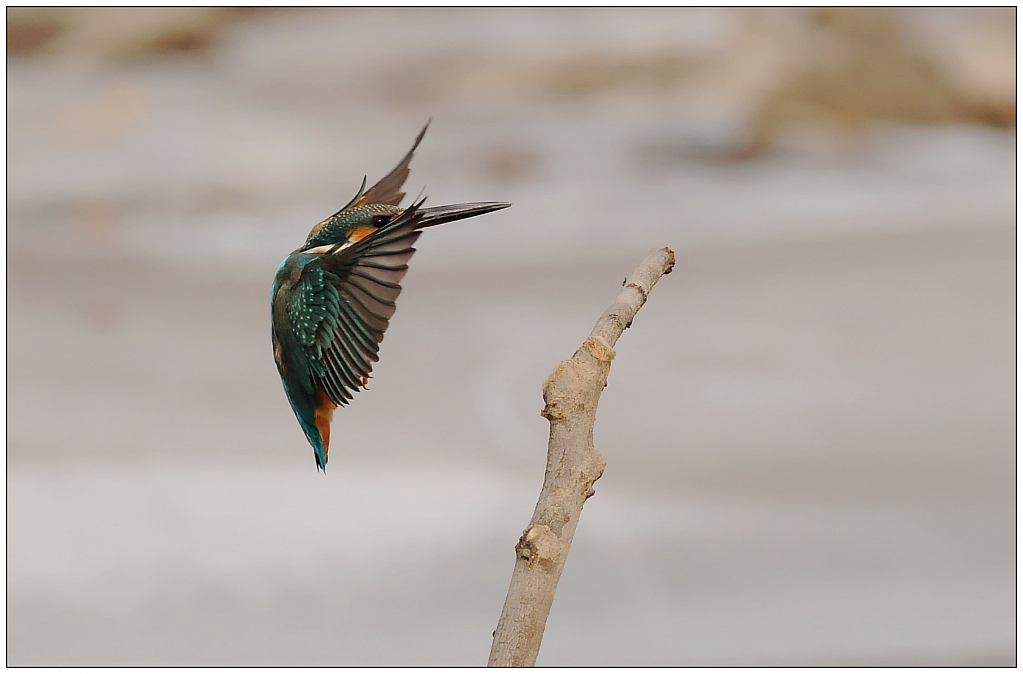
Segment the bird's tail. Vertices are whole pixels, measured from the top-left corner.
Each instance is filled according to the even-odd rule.
[[[298,393],[285,383],[285,392],[297,419],[303,432],[314,451],[314,458],[318,469],[324,471],[328,456],[330,436],[330,424],[335,406],[322,390],[314,398],[303,393]]]

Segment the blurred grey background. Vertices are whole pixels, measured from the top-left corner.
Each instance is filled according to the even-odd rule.
[[[540,384],[556,363],[570,355],[648,249],[670,245],[680,260],[620,342],[594,437],[609,466],[586,507],[550,618],[538,665],[1010,665],[1015,663],[1015,9],[394,9],[390,10],[8,9],[8,243],[7,664],[13,665],[483,665],[510,578],[514,543],[529,519],[542,481],[546,443]],[[317,222],[395,165],[429,115],[435,120],[412,166],[409,192],[425,187],[431,203],[502,199],[514,208],[428,232],[420,241],[370,389],[335,416],[329,471],[321,476],[283,394],[269,347],[269,286],[276,265]]]

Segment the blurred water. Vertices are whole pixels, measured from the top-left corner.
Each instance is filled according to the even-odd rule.
[[[1015,661],[1014,412],[1015,136],[976,127],[881,128],[853,153],[836,156],[785,152],[740,165],[716,159],[742,129],[742,106],[707,107],[681,95],[609,95],[589,100],[510,93],[499,64],[668,44],[697,59],[734,31],[725,13],[660,14],[551,12],[444,11],[275,13],[238,26],[206,62],[185,59],[100,67],[45,60],[8,63],[8,665],[30,664],[483,664],[506,590],[516,542],[541,486],[546,438],[539,385],[557,362],[571,354],[647,249],[669,244],[680,258],[620,343],[594,437],[609,466],[588,502],[546,631],[540,665],[1008,665]],[[508,199],[515,208],[430,232],[422,238],[369,391],[336,416],[328,474],[319,476],[277,381],[269,347],[267,293],[275,265],[318,220],[393,165],[430,114],[435,120],[413,165],[410,192],[426,184],[432,203]],[[487,84],[465,62],[494,63]]]

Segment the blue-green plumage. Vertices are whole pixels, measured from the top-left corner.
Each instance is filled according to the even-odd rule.
[[[330,424],[334,408],[350,402],[353,393],[365,387],[396,304],[408,262],[415,250],[412,246],[424,228],[509,207],[506,203],[479,203],[423,208],[423,199],[402,210],[398,205],[405,195],[401,190],[414,152],[426,131],[424,126],[412,148],[393,170],[366,192],[365,181],[354,199],[332,216],[312,229],[303,245],[287,257],[278,268],[272,286],[272,338],[275,361],[290,404],[314,452],[317,468],[325,469],[329,446]]]

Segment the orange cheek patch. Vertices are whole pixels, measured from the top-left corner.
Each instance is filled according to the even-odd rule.
[[[352,243],[357,242],[376,231],[376,228],[372,227],[363,226],[353,229],[349,235],[349,239]]]
[[[320,391],[319,395],[320,399],[320,403],[315,412],[315,425],[323,441],[325,456],[329,451],[330,428],[333,412],[336,407],[328,397],[325,392]]]

